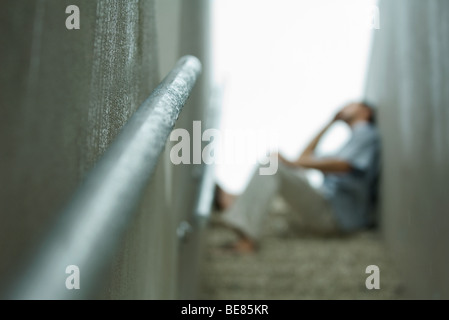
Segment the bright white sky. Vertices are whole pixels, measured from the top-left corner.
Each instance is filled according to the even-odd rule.
[[[255,132],[274,132],[279,137],[279,151],[292,160],[296,157],[314,135],[345,103],[362,98],[364,86],[365,72],[368,61],[372,30],[370,26],[374,0],[214,0],[213,11],[213,52],[215,71],[215,83],[224,87],[224,97],[220,128],[222,132],[230,130],[251,130]],[[239,193],[244,189],[256,162],[246,159],[240,165],[216,164],[216,178],[220,185],[230,192]],[[343,124],[334,128],[320,147],[321,152],[328,153],[336,149],[348,138],[349,132]],[[229,150],[220,150],[219,155],[223,156]],[[320,177],[314,175],[313,181],[318,182]],[[245,140],[244,132],[239,136]]]

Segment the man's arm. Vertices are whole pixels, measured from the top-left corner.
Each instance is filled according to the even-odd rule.
[[[319,159],[312,157],[308,157],[304,158],[301,158],[293,162],[288,161],[286,164],[291,166],[312,169],[320,170],[324,173],[328,173],[335,172],[333,173],[344,172],[348,172],[352,170],[352,166],[347,162],[342,160],[329,158],[325,159]]]
[[[325,133],[339,118],[339,114],[337,114],[332,121],[325,126],[311,142],[310,142],[301,155],[296,161],[290,161],[279,155],[279,159],[284,163],[289,166],[306,168],[319,170],[324,173],[335,172],[348,172],[352,170],[352,166],[347,162],[342,160],[329,158],[325,159],[320,159],[316,158],[314,154],[317,146],[319,142]]]

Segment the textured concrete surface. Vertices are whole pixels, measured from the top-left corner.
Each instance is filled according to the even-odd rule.
[[[375,33],[372,58],[367,86],[367,98],[379,107],[378,119],[383,141],[382,206],[382,223],[388,244],[393,251],[410,289],[410,297],[417,298],[449,299],[449,253],[447,246],[449,239],[449,201],[448,194],[449,168],[447,164],[449,160],[449,90],[449,2],[444,0],[384,0],[380,2],[381,29]]]
[[[2,217],[0,251],[2,277],[16,267],[21,256],[39,239],[86,172],[104,151],[126,121],[157,84],[157,53],[154,45],[155,35],[152,1],[54,1],[32,1],[5,1],[1,3],[1,57],[2,71],[1,80],[2,92],[8,92],[1,97],[1,135],[0,142],[2,153],[0,169],[2,177],[0,211]],[[65,7],[70,4],[79,5],[81,12],[81,29],[70,31],[65,28]]]
[[[167,72],[184,53],[202,53],[204,39],[198,36],[199,21],[208,13],[195,11],[203,2],[194,0],[179,4],[176,15],[158,14],[153,0],[34,0],[7,0],[0,3],[0,90],[0,178],[0,288],[14,274],[22,259],[43,236],[55,217],[87,172],[106,149],[128,119],[159,82],[162,71]],[[163,157],[154,178],[147,189],[134,221],[130,227],[110,269],[105,271],[105,280],[95,296],[102,298],[168,299],[178,297],[178,241],[176,234],[180,213],[190,212],[190,207],[174,209],[173,185],[182,190],[195,190],[192,176],[183,176],[175,172],[170,175],[168,157]],[[68,31],[65,27],[67,5],[78,5],[81,12],[81,29]],[[206,86],[197,95],[195,104],[183,112],[184,117],[194,113],[201,120]],[[158,55],[163,55],[158,46],[159,40],[163,44],[173,42],[179,52],[170,52],[160,69]],[[178,34],[156,27],[156,17],[161,21],[175,21],[180,27]]]
[[[276,209],[274,205],[265,224],[265,230],[257,253],[249,255],[238,255],[227,253],[220,249],[221,245],[234,241],[236,236],[227,229],[212,223],[207,232],[207,247],[203,265],[201,299],[274,299],[291,300],[314,299],[403,299],[405,287],[401,281],[400,274],[379,234],[373,231],[364,232],[348,237],[323,237],[289,230],[286,218],[289,211]],[[366,275],[366,266],[376,264],[380,269],[380,290],[368,290],[365,285]]]

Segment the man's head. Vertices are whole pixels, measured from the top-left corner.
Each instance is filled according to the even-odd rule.
[[[374,110],[371,106],[364,102],[357,102],[349,104],[343,108],[340,112],[338,116],[340,120],[342,120],[351,126],[357,122],[362,121],[366,121],[374,124]]]

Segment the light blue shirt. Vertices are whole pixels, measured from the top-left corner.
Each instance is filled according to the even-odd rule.
[[[380,140],[377,128],[373,125],[366,122],[362,122],[356,124],[352,129],[352,135],[350,139],[332,158],[344,160],[351,164],[353,170],[348,173],[330,174],[326,174],[324,180],[321,190],[326,199],[329,201],[335,214],[336,220],[340,228],[345,231],[351,231],[363,228],[367,226],[372,222],[370,216],[372,208],[373,184],[379,173],[379,160]]]

